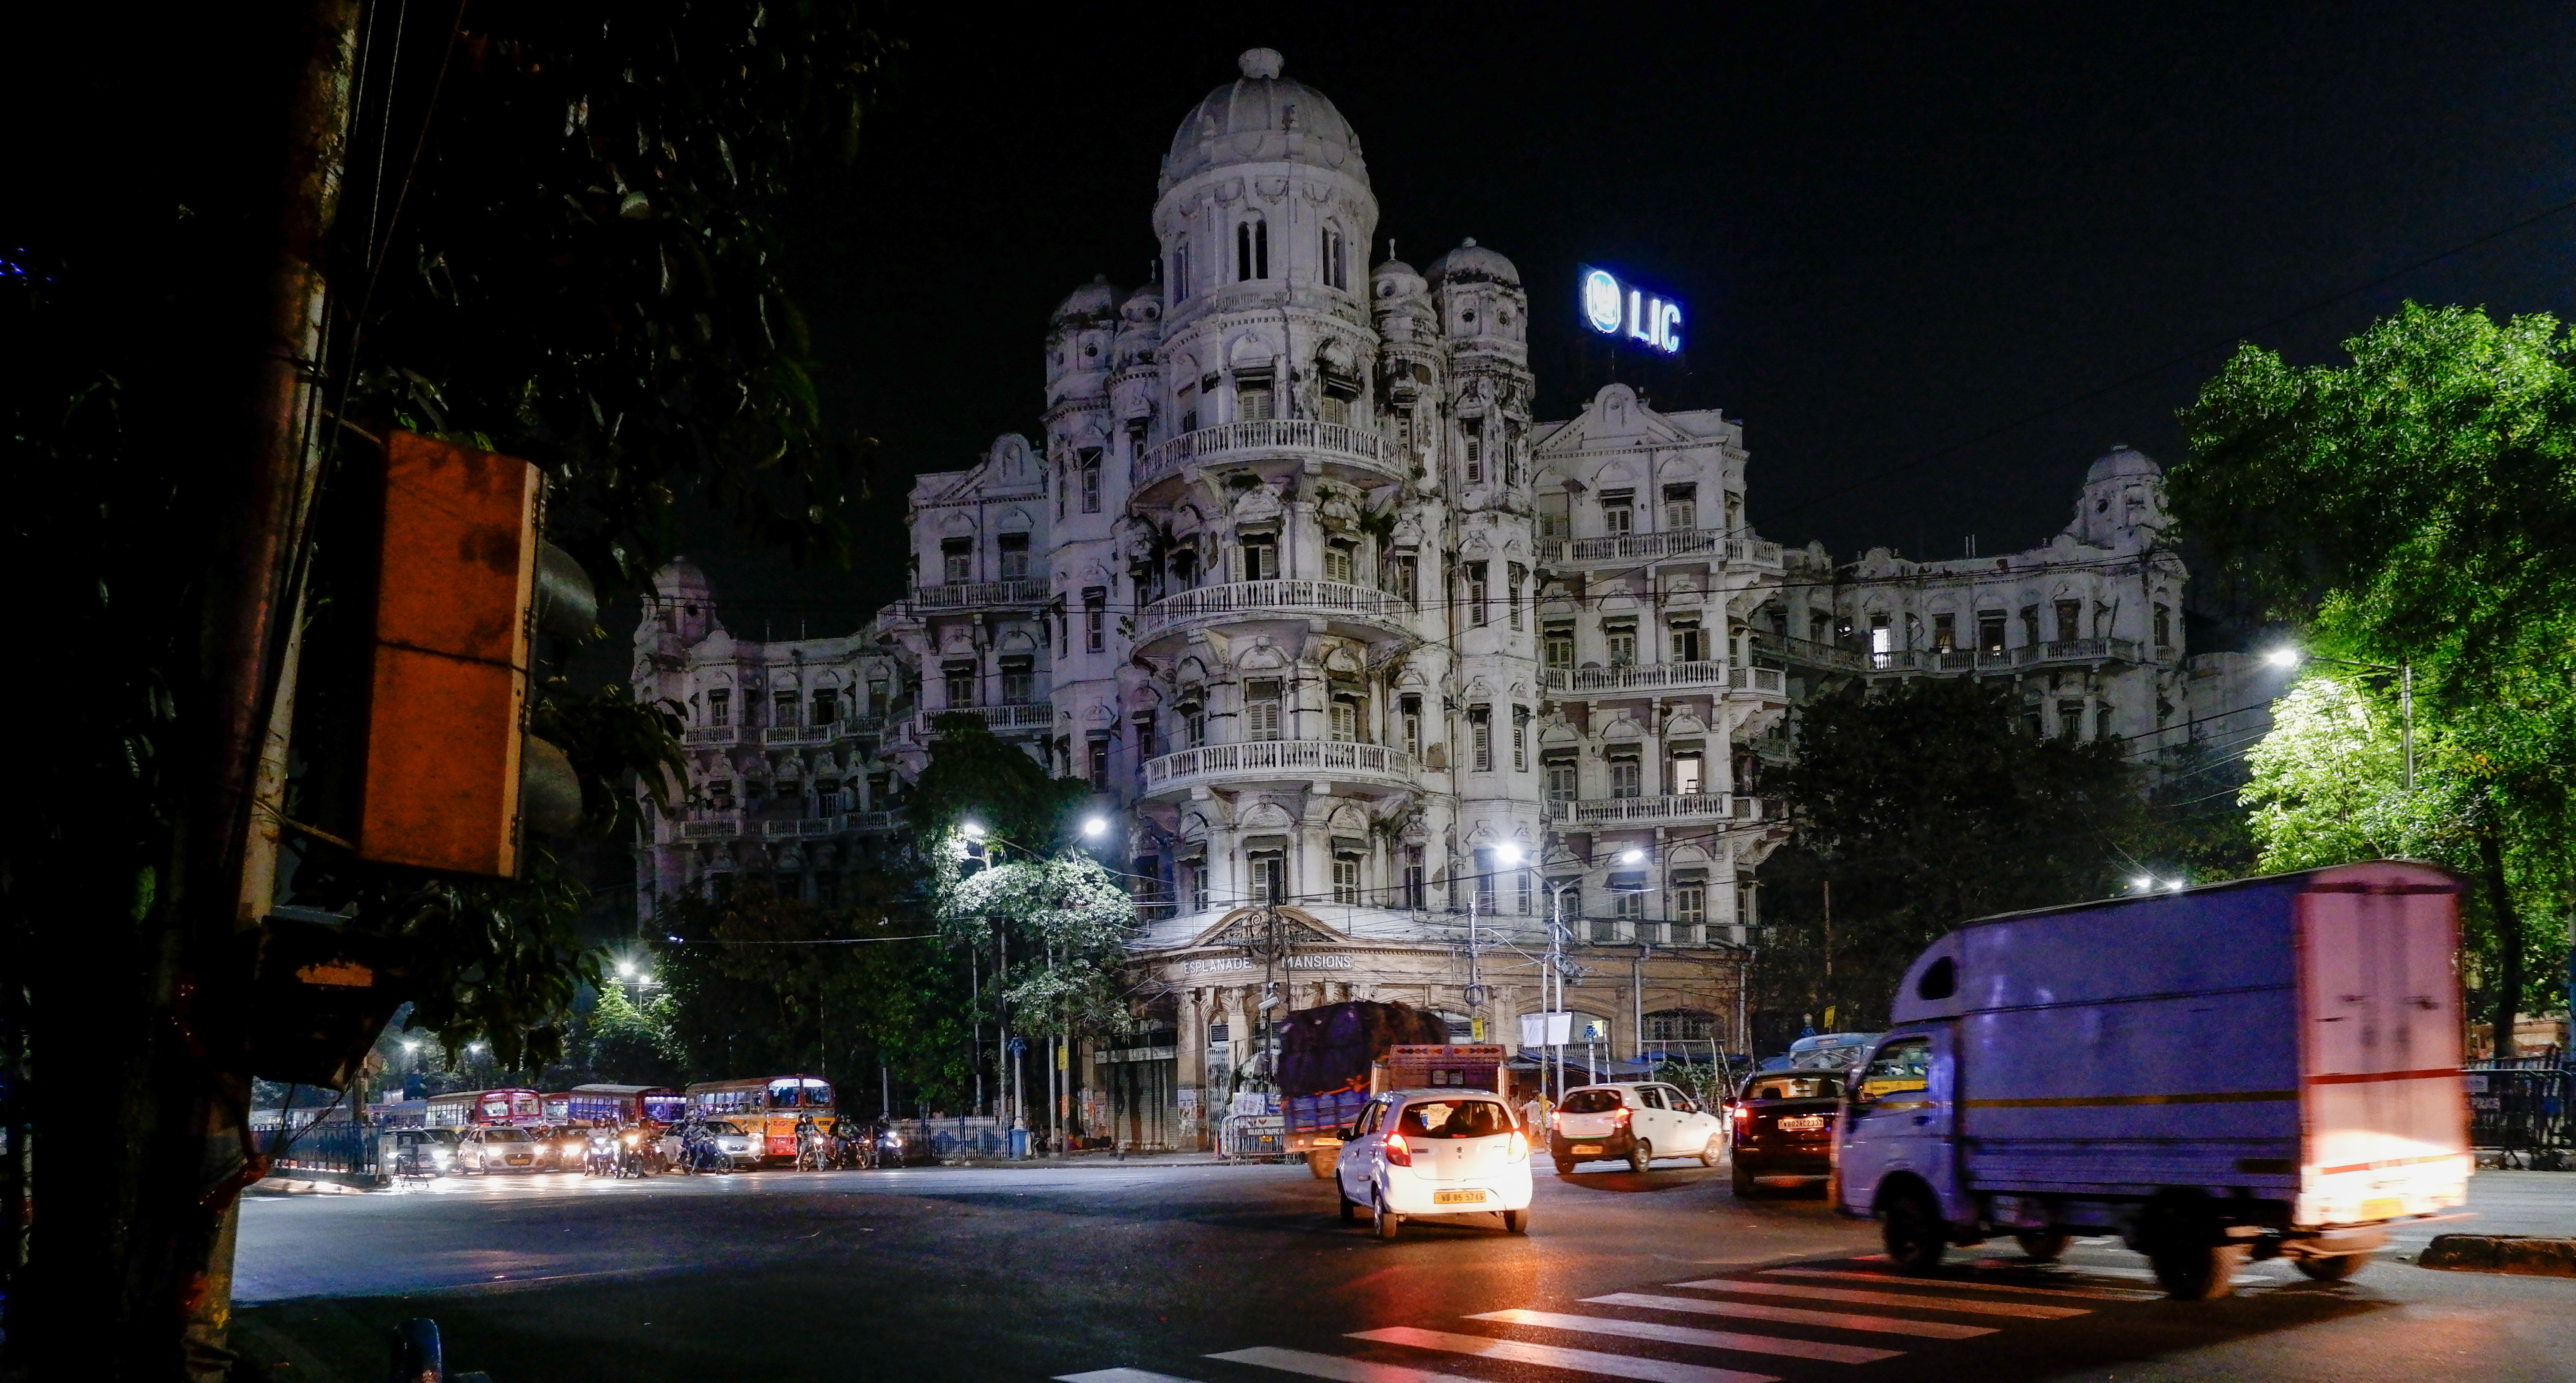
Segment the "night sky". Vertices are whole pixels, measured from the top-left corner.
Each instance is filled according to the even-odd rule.
[[[1288,73],[1325,92],[1359,131],[1388,237],[1417,269],[1467,235],[1514,258],[1530,290],[1542,416],[1561,419],[1608,374],[1575,325],[1574,264],[1593,262],[1678,291],[1691,310],[1688,370],[1625,374],[1665,407],[1719,407],[1748,424],[1751,517],[1764,537],[1947,558],[1973,533],[1986,554],[2042,543],[2066,522],[2085,464],[2115,441],[2172,462],[2181,453],[2174,413],[2241,339],[2311,362],[2404,298],[2576,317],[2576,208],[2497,234],[2576,199],[2576,6],[2566,4],[2256,7],[1937,7],[1261,6],[1263,22],[1225,22],[1225,7],[921,8],[892,22],[913,46],[907,85],[869,129],[856,174],[797,215],[792,278],[812,322],[830,408],[886,446],[854,571],[796,572],[704,533],[698,545],[737,633],[840,633],[900,589],[902,491],[913,471],[961,468],[1000,431],[1038,432],[1041,340],[1052,306],[1098,272],[1125,288],[1147,273],[1155,169],[1180,118],[1256,44],[1283,51]]]

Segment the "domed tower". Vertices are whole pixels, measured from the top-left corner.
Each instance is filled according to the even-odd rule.
[[[1452,692],[1466,719],[1466,746],[1455,774],[1460,805],[1459,836],[1476,875],[1493,876],[1503,860],[1538,858],[1541,829],[1534,736],[1541,700],[1537,679],[1537,581],[1531,452],[1532,378],[1527,365],[1527,299],[1517,269],[1508,258],[1469,239],[1428,266],[1426,281],[1446,362],[1443,403],[1448,422],[1442,477],[1452,516],[1447,565],[1453,577]],[[1496,897],[1506,911],[1519,905],[1517,897]]]
[[[1357,136],[1325,95],[1283,75],[1280,54],[1259,48],[1240,56],[1240,78],[1214,90],[1183,119],[1162,166],[1153,221],[1164,264],[1159,300],[1131,304],[1120,339],[1146,339],[1143,311],[1160,313],[1150,407],[1127,501],[1127,564],[1140,592],[1123,724],[1148,741],[1136,850],[1166,860],[1178,904],[1151,944],[1183,943],[1239,907],[1276,898],[1331,928],[1387,927],[1390,914],[1443,905],[1449,818],[1444,619],[1436,558],[1446,525],[1433,481],[1442,354],[1425,284],[1407,271],[1402,294],[1420,318],[1402,371],[1386,372],[1366,257],[1378,215]],[[1131,407],[1124,366],[1114,390],[1121,410]]]
[[[639,644],[649,641],[651,650],[675,655],[697,645],[716,629],[712,591],[705,573],[689,558],[677,556],[654,576],[653,614],[639,626]]]
[[[2153,544],[2170,521],[2165,510],[2162,471],[2158,464],[2135,448],[2118,444],[2090,465],[2073,519],[2064,532],[2086,545],[2125,551],[2138,551]]]

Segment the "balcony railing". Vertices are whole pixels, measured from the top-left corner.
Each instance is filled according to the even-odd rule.
[[[1786,695],[1785,671],[1781,669],[1756,667],[1748,668],[1738,664],[1728,670],[1728,684],[1732,689],[1747,690],[1762,694]]]
[[[1635,534],[1564,540],[1555,547],[1552,560],[1562,563],[1699,558],[1730,564],[1778,569],[1782,562],[1780,543],[1761,540],[1727,537],[1723,530],[1696,529],[1670,532]]]
[[[848,716],[820,725],[758,727],[735,725],[689,727],[684,733],[683,742],[691,746],[715,746],[742,743],[797,746],[826,744],[838,739],[881,733],[886,719],[880,716]]]
[[[2017,662],[2025,665],[2075,662],[2140,661],[2138,642],[2114,637],[2055,641],[2014,650]]]
[[[1546,803],[1547,818],[1551,823],[1570,826],[1603,825],[1629,825],[1716,820],[1755,821],[1764,818],[1762,799],[1729,793],[1702,793],[1563,800]]]
[[[1403,783],[1410,783],[1416,769],[1411,755],[1390,746],[1338,741],[1270,740],[1204,746],[1155,757],[1144,766],[1149,791],[1201,780],[1234,777],[1361,777]]]
[[[892,738],[924,744],[932,733],[932,724],[940,715],[963,714],[978,716],[996,733],[1049,729],[1054,722],[1054,709],[1050,701],[1024,704],[919,709],[897,725]]]
[[[686,840],[724,839],[744,834],[743,816],[738,812],[707,816],[697,820],[679,822],[679,839]]]
[[[1751,648],[1755,651],[1806,665],[1830,667],[1857,671],[1867,668],[1867,654],[1841,645],[1755,630],[1748,635]]]
[[[1364,429],[1312,419],[1270,419],[1228,423],[1196,430],[1158,444],[1138,459],[1131,469],[1131,487],[1139,492],[1151,483],[1186,467],[1239,453],[1289,451],[1363,465],[1395,475],[1395,468],[1380,437]]]
[[[1727,665],[1722,661],[1710,660],[1612,667],[1542,668],[1541,687],[1548,690],[1570,692],[1613,692],[1701,685],[1712,686],[1727,684]]]
[[[887,809],[762,822],[762,835],[769,839],[812,838],[890,830],[900,825],[901,812]]]
[[[1039,580],[1005,580],[983,582],[955,583],[915,588],[907,601],[915,612],[1044,606],[1052,597],[1047,582]]]
[[[1307,579],[1273,579],[1210,585],[1177,594],[1151,604],[1137,618],[1137,636],[1143,638],[1170,628],[1206,619],[1239,616],[1270,617],[1316,615],[1331,617],[1358,617],[1400,628],[1411,609],[1398,595],[1342,582]]]

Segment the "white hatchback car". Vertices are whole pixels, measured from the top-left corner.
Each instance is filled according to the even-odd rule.
[[[1559,1174],[1570,1173],[1578,1163],[1602,1159],[1625,1159],[1632,1171],[1645,1172],[1655,1157],[1695,1157],[1705,1166],[1714,1166],[1725,1147],[1723,1122],[1681,1089],[1666,1083],[1604,1083],[1567,1091],[1551,1121],[1550,1153]]]
[[[1526,1233],[1533,1194],[1529,1138],[1510,1109],[1491,1093],[1450,1088],[1391,1091],[1375,1096],[1346,1130],[1335,1167],[1342,1219],[1351,1223],[1367,1212],[1379,1239],[1394,1239],[1405,1218],[1499,1212],[1506,1231]]]
[[[704,1125],[717,1150],[730,1170],[745,1170],[760,1167],[765,1159],[765,1141],[761,1135],[748,1132],[735,1123],[725,1120],[710,1120]],[[681,1171],[696,1170],[685,1166],[683,1126],[674,1124],[660,1139],[660,1149],[666,1166]]]

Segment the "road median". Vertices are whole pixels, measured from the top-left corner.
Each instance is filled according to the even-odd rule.
[[[2576,1277],[2576,1238],[2503,1235],[2443,1234],[2435,1237],[2419,1255],[2418,1266],[2434,1269],[2564,1277]]]

